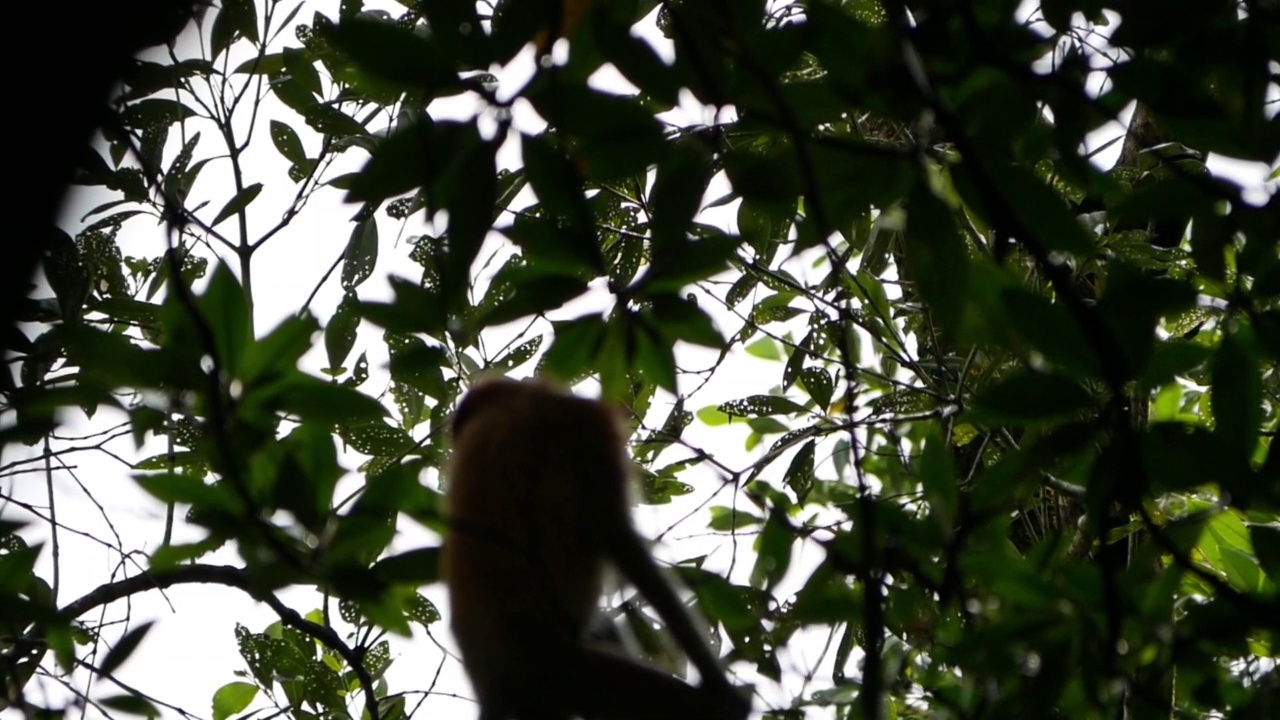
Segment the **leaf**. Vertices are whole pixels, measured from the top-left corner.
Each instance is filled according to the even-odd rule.
[[[808,367],[800,371],[799,380],[816,404],[825,411],[830,405],[834,390],[834,381],[828,371],[822,368],[814,367]]]
[[[958,518],[959,506],[958,481],[950,448],[936,424],[930,424],[921,459],[919,472],[925,499],[928,503],[931,516],[937,521],[943,532],[949,535],[952,531]]]
[[[414,446],[413,438],[403,430],[383,422],[375,422],[348,427],[342,434],[344,440],[357,452],[370,456],[399,454]]]
[[[281,72],[284,68],[283,55],[279,53],[272,53],[259,56],[255,56],[242,62],[230,74],[258,74],[269,75]]]
[[[771,511],[758,540],[756,561],[751,572],[751,584],[755,587],[768,590],[773,588],[782,580],[790,566],[792,546],[798,537],[788,521],[784,510],[774,507]]]
[[[659,165],[653,187],[649,197],[650,227],[655,254],[661,252],[660,247],[664,245],[682,243],[702,203],[702,198],[712,174],[711,155],[700,139],[685,138],[676,142],[667,156]]]
[[[339,373],[339,368],[346,359],[354,346],[360,321],[358,310],[358,297],[353,293],[346,293],[324,330],[324,344],[329,365],[328,370],[335,374]]]
[[[165,128],[171,125],[196,116],[195,112],[180,102],[172,99],[150,98],[129,105],[121,116],[121,122],[126,127],[145,132]]]
[[[783,142],[762,146],[758,144],[733,149],[724,157],[725,170],[736,192],[746,201],[764,209],[765,213],[776,217],[785,212],[787,207],[794,208],[802,187],[799,170],[793,152]]]
[[[298,373],[279,386],[281,410],[295,413],[305,420],[321,423],[350,423],[380,419],[386,415],[386,410],[379,402],[355,390],[326,382],[303,374]]]
[[[225,263],[219,262],[216,266],[204,293],[199,299],[198,304],[211,331],[223,369],[234,377],[238,374],[247,349],[252,341],[248,302],[239,281]]]
[[[228,201],[215,217],[210,226],[215,227],[225,220],[243,211],[260,193],[263,187],[262,183],[253,183],[240,191]]]
[[[556,126],[577,152],[583,174],[589,179],[604,182],[618,180],[641,173],[660,159],[666,148],[661,127],[652,114],[635,99],[596,91],[584,85],[544,82],[537,84],[527,96],[540,115]]]
[[[560,307],[569,301],[583,294],[587,289],[587,283],[577,277],[555,276],[529,278],[518,283],[511,298],[498,304],[478,319],[477,323],[481,328],[495,326]]]
[[[347,56],[360,68],[386,81],[392,82],[404,89],[422,93],[423,99],[429,99],[442,88],[458,81],[451,57],[442,52],[430,35],[423,34],[389,20],[374,19],[374,16],[362,15],[341,21],[338,25],[329,24],[321,27],[322,35]]]
[[[758,339],[748,345],[744,348],[747,354],[763,360],[774,361],[781,361],[783,356],[778,343],[770,337],[765,336]]]
[[[1262,389],[1258,359],[1244,341],[1245,330],[1225,334],[1214,358],[1212,369],[1212,404],[1215,427],[1214,431],[1233,464],[1247,463],[1253,457],[1262,418],[1261,400]]]
[[[490,364],[491,369],[499,370],[505,373],[521,365],[530,360],[540,347],[543,338],[539,336],[522,343]]]
[[[1076,321],[1060,303],[1053,303],[1041,295],[1024,289],[1015,287],[1005,289],[1002,298],[1006,313],[1014,328],[1030,348],[1040,353],[1055,369],[1060,369],[1076,377],[1098,377],[1100,370],[1098,360]]]
[[[235,506],[235,500],[230,494],[230,489],[222,485],[205,483],[201,477],[176,472],[153,475],[140,475],[134,477],[135,481],[147,492],[164,503],[179,503],[216,508],[220,510],[232,510]]]
[[[224,720],[246,709],[256,696],[258,690],[256,686],[250,683],[235,681],[222,686],[214,694],[212,703],[214,720]]]
[[[560,229],[562,251],[596,274],[602,274],[605,268],[590,211],[583,194],[583,183],[580,174],[549,135],[545,134],[539,136],[521,135],[521,147],[525,173],[549,219],[545,221]]]
[[[1023,424],[1069,419],[1086,410],[1092,405],[1092,399],[1088,392],[1076,381],[1057,375],[1050,375],[1028,370],[1017,370],[982,390],[974,401],[973,415],[981,421]]]
[[[1268,525],[1258,524],[1251,524],[1248,529],[1251,543],[1260,565],[1270,580],[1274,583],[1280,583],[1280,524],[1273,523]]]
[[[784,481],[796,494],[798,505],[804,503],[813,485],[816,441],[811,439],[803,445],[793,457],[784,476]]]
[[[704,424],[712,427],[729,424],[733,420],[734,416],[716,406],[709,406],[700,409],[696,413],[696,417]]]
[[[521,255],[527,260],[526,267],[528,271],[541,272],[548,274],[564,274],[581,275],[588,278],[595,277],[604,272],[604,260],[600,251],[600,247],[593,234],[581,232],[564,227],[558,222],[536,217],[521,216],[504,232],[521,250]]]
[[[598,34],[599,47],[606,61],[612,63],[628,80],[659,105],[666,108],[674,107],[679,101],[678,93],[681,87],[679,76],[682,68],[678,62],[675,67],[669,66],[660,58],[649,43],[628,31],[621,23],[600,23],[594,27]]]
[[[129,714],[152,718],[162,717],[160,711],[148,700],[138,695],[116,695],[97,699],[95,702],[106,708]]]
[[[677,392],[677,379],[674,352],[674,344],[665,340],[663,333],[650,324],[642,321],[634,324],[629,324],[628,330],[633,334],[634,342],[629,344],[633,349],[632,366],[636,368],[644,379],[673,394]]]
[[[388,332],[384,337],[390,354],[389,368],[392,379],[420,391],[429,396],[438,400],[448,399],[449,391],[441,369],[449,365],[449,358],[442,347],[429,345],[421,339],[415,336]]]
[[[111,676],[135,652],[143,639],[151,628],[153,623],[147,622],[131,629],[112,646],[98,666],[98,673],[103,676]]]
[[[700,240],[691,240],[667,243],[653,247],[653,257],[649,270],[637,283],[652,293],[674,292],[693,282],[707,278],[724,270],[729,259],[737,248],[737,240],[727,236],[718,235]]]
[[[322,134],[337,137],[362,136],[367,135],[367,131],[361,123],[334,107],[321,104],[315,104],[307,107],[304,113],[306,124]]]
[[[313,339],[319,328],[317,321],[308,313],[287,317],[264,337],[247,348],[241,372],[242,379],[249,383],[286,374],[296,369],[298,362],[313,346]]]
[[[540,368],[553,377],[566,382],[577,378],[590,369],[603,342],[606,332],[606,323],[597,315],[588,315],[568,321],[553,322],[553,342],[541,360]]]
[[[389,583],[411,585],[415,587],[434,583],[440,580],[440,547],[416,549],[381,559],[373,565],[372,572],[382,580]]]
[[[363,317],[388,330],[403,333],[414,333],[419,332],[434,336],[442,334],[446,325],[446,317],[444,305],[437,293],[402,278],[391,278],[389,282],[396,297],[391,303],[359,302],[359,311]]]
[[[281,155],[295,165],[304,165],[308,159],[303,145],[296,131],[286,123],[276,120],[270,120],[270,135],[274,145]]]
[[[231,33],[226,39],[228,46],[232,37],[242,37],[256,45],[259,41],[256,5],[250,0],[224,0],[215,22],[225,20]],[[227,45],[219,49],[215,44],[212,55],[215,59]]]
[[[674,294],[662,294],[652,297],[652,320],[651,327],[671,340],[681,340],[715,349],[724,347],[724,340],[711,318],[698,304],[692,295],[684,297]]]
[[[963,244],[949,210],[925,187],[919,185],[914,188],[906,207],[907,223],[905,234],[906,256],[909,274],[919,292],[928,303],[934,317],[949,331],[962,335],[967,307],[972,301],[970,294],[970,263],[966,255]]]
[[[1061,195],[1046,185],[1030,170],[1023,166],[996,161],[982,165],[1008,199],[1007,207],[1015,214],[1021,224],[1032,232],[1035,241],[1041,243],[1046,250],[1068,253],[1082,257],[1088,256],[1093,251],[1093,242],[1069,210]]]
[[[379,241],[375,215],[371,214],[355,224],[344,253],[341,283],[344,291],[351,292],[371,276],[378,257]]]
[[[760,417],[785,414],[795,414],[805,412],[804,407],[787,398],[769,395],[753,395],[747,397],[726,402],[718,406],[718,410],[731,416],[744,417]]]

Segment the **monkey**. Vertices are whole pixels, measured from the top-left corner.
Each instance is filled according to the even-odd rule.
[[[633,526],[628,503],[629,467],[617,417],[602,403],[577,397],[539,383],[500,379],[475,385],[459,404],[452,420],[452,459],[446,487],[447,532],[442,552],[442,571],[450,599],[451,627],[480,706],[480,720],[571,720],[665,720],[685,717],[712,720],[745,720],[751,701],[730,684],[681,600],[662,574]],[[602,589],[602,572],[606,563],[614,565],[650,602],[700,674],[698,687],[585,641]]]

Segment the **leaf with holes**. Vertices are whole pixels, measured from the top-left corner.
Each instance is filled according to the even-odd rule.
[[[783,397],[767,395],[753,395],[748,397],[722,403],[717,409],[731,416],[740,417],[765,417],[775,415],[795,414],[804,412],[804,407],[789,399]]]

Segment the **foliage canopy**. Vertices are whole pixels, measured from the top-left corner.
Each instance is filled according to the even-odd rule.
[[[266,603],[281,620],[263,632],[235,628],[248,672],[212,698],[218,720],[270,702],[293,716],[403,717],[432,697],[386,681],[393,654],[385,636],[441,619],[421,587],[437,580],[436,549],[391,550],[398,525],[444,530],[437,471],[448,456],[442,430],[458,397],[480,372],[540,372],[572,384],[591,376],[626,412],[646,503],[691,502],[693,522],[740,548],[723,568],[700,556],[678,565],[738,673],[757,684],[767,717],[1093,718],[1276,717],[1280,686],[1280,450],[1280,250],[1274,166],[1265,194],[1208,171],[1209,156],[1270,165],[1280,153],[1280,8],[1255,0],[971,2],[688,0],[408,2],[392,13],[343,0],[335,12],[304,2],[223,0],[174,51],[135,63],[75,181],[106,199],[49,240],[41,289],[28,301],[3,380],[0,547],[0,666],[7,704],[34,715],[38,685],[60,679],[103,712],[158,713],[163,687],[90,692],[86,677],[111,677],[143,643],[148,624],[98,624],[91,612],[150,589],[216,582]],[[158,547],[115,547],[123,571],[77,599],[59,598],[58,538],[81,530],[58,522],[54,479],[71,473],[74,454],[123,445],[135,481],[168,516]],[[265,332],[254,321],[262,293],[280,291],[258,252],[295,232],[304,210],[345,197],[356,210],[331,268],[289,317]],[[701,391],[746,356],[758,371],[732,380],[737,396],[707,404]],[[378,263],[393,255],[416,275],[375,294]],[[127,253],[148,217],[168,228],[163,248]],[[278,593],[299,585],[323,592],[323,610],[291,608]],[[640,607],[621,605],[649,656],[662,656]],[[742,462],[727,460],[728,430],[749,428]],[[804,667],[799,644],[823,649]],[[427,228],[399,244],[385,234]]]

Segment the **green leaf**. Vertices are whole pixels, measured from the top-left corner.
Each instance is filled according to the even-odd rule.
[[[972,300],[970,293],[970,263],[950,212],[927,188],[919,185],[913,191],[907,204],[906,256],[909,275],[941,325],[949,331],[963,336],[965,315]]]
[[[553,322],[553,343],[541,359],[540,368],[552,376],[566,382],[584,375],[591,367],[604,341],[607,326],[603,319],[596,315],[588,315],[568,321]]]
[[[479,327],[491,327],[557,308],[587,291],[587,283],[580,278],[560,276],[548,276],[525,279],[515,286],[514,292],[511,298],[496,305],[477,320]]]
[[[763,360],[776,361],[781,361],[783,358],[778,342],[771,338],[766,336],[759,338],[744,348],[747,354]]]
[[[253,344],[247,349],[241,373],[242,378],[249,383],[295,370],[301,357],[312,348],[314,336],[319,329],[317,321],[309,313],[287,317],[263,338]]]
[[[715,349],[723,348],[725,342],[711,318],[698,304],[692,295],[684,297],[674,294],[662,294],[653,296],[651,314],[652,320],[651,327],[672,340],[681,340]]]
[[[676,292],[691,283],[707,278],[724,270],[729,259],[737,248],[737,240],[727,236],[717,235],[705,239],[666,243],[654,246],[652,260],[649,270],[637,283],[651,293]]]
[[[1267,525],[1259,524],[1251,524],[1248,529],[1251,543],[1259,563],[1264,571],[1273,583],[1280,583],[1280,524],[1272,523]]]
[[[158,128],[166,128],[171,125],[196,116],[195,112],[177,100],[158,98],[150,98],[129,105],[120,118],[124,127],[145,131],[153,131]]]
[[[442,370],[448,366],[449,360],[443,348],[429,345],[420,338],[410,335],[388,333],[385,337],[390,354],[389,369],[393,380],[416,389],[437,400],[444,400],[449,393]]]
[[[472,123],[458,127],[455,132],[458,137],[454,140],[460,148],[456,162],[433,179],[428,198],[429,203],[436,202],[433,197],[443,198],[448,215],[448,233],[445,260],[441,268],[440,287],[448,306],[458,312],[468,305],[466,293],[472,282],[471,267],[493,223],[497,193],[496,144],[483,141],[476,126]]]
[[[362,123],[336,108],[328,105],[316,104],[307,108],[303,114],[306,124],[322,134],[337,137],[360,136],[368,135]]]
[[[283,55],[279,53],[272,53],[253,57],[241,62],[230,74],[257,74],[268,75],[281,72],[284,68]]]
[[[355,390],[330,383],[298,373],[280,386],[280,406],[282,410],[296,414],[305,420],[321,424],[328,423],[341,424],[380,419],[386,415],[386,409],[375,400]]]
[[[954,527],[958,517],[959,503],[958,479],[952,458],[951,449],[936,424],[930,424],[920,463],[920,479],[923,487],[925,499],[928,503],[931,517],[935,519],[944,533],[950,534]]]
[[[662,61],[649,43],[633,34],[620,23],[603,22],[596,25],[598,45],[606,61],[612,63],[627,79],[654,101],[665,108],[675,107],[679,100],[678,94],[681,86],[678,76],[681,66],[671,67]]]
[[[1229,453],[1230,462],[1237,464],[1250,461],[1255,452],[1262,415],[1261,403],[1262,389],[1258,359],[1243,337],[1245,330],[1225,334],[1214,359],[1212,370],[1212,405],[1216,436]]]
[[[786,414],[796,414],[805,412],[804,407],[793,401],[783,397],[768,395],[753,395],[747,397],[722,403],[717,409],[727,415],[739,417],[761,417]]]
[[[585,278],[592,278],[604,273],[604,260],[598,243],[592,234],[573,230],[554,221],[535,217],[521,216],[504,232],[521,250],[521,254],[527,261],[525,271],[552,274],[581,275]]]
[[[160,711],[149,700],[137,695],[117,695],[97,699],[95,703],[100,704],[106,708],[129,714],[152,718],[162,717]]]
[[[796,533],[787,520],[785,511],[775,507],[771,511],[757,542],[757,557],[751,573],[751,584],[756,587],[768,590],[774,587],[782,580],[790,566],[792,546],[797,539]]]
[[[274,145],[283,157],[296,165],[304,165],[308,159],[302,142],[296,131],[286,123],[276,120],[270,120],[270,135]]]
[[[228,201],[215,217],[210,226],[215,227],[225,220],[243,211],[260,193],[263,187],[262,183],[253,183],[240,191]]]
[[[763,211],[774,216],[783,214],[786,208],[794,208],[802,188],[801,177],[794,153],[784,142],[735,147],[725,157],[725,169],[735,191],[747,202],[766,209]]]
[[[416,549],[381,559],[373,565],[372,572],[385,582],[418,586],[436,583],[440,578],[440,547]]]
[[[981,422],[1027,424],[1072,418],[1092,406],[1092,398],[1086,390],[1075,381],[1061,376],[1045,374],[1029,370],[1017,370],[982,390],[975,400],[972,414]]]
[[[458,82],[452,58],[441,51],[431,36],[388,20],[382,20],[370,15],[362,15],[341,21],[338,25],[326,25],[321,28],[323,36],[352,60],[357,66],[382,79],[396,84],[404,89],[422,93],[422,97],[428,99],[444,87]]]
[[[493,361],[490,365],[491,369],[507,372],[523,364],[532,358],[539,348],[543,339],[539,336],[520,344],[504,355]]]
[[[661,332],[649,323],[642,322],[630,324],[628,328],[634,338],[634,350],[633,365],[644,379],[669,392],[677,393],[676,367],[674,355],[674,345],[666,340]]]
[[[346,293],[324,329],[324,344],[329,365],[326,371],[336,375],[353,348],[360,322],[358,310],[358,297],[353,293]]]
[[[98,674],[105,676],[109,676],[122,666],[125,661],[135,652],[143,639],[151,628],[153,623],[147,622],[132,628],[112,646],[98,666]]]
[[[983,164],[986,170],[1008,199],[1007,207],[1015,214],[1021,224],[1033,233],[1034,239],[1050,251],[1063,252],[1083,257],[1087,256],[1093,251],[1093,242],[1068,208],[1061,195],[1049,187],[1025,166],[998,162]]]
[[[734,416],[717,406],[707,406],[699,410],[695,413],[697,418],[704,424],[713,427],[722,425],[726,425],[732,422]]]
[[[569,233],[587,235],[583,241],[594,247],[591,217],[583,193],[581,176],[574,164],[565,155],[557,138],[549,134],[537,135],[521,135],[521,149],[525,174],[538,197],[544,210],[564,225]],[[598,258],[593,267],[603,268],[603,260]],[[599,256],[597,248],[594,253]]]
[[[1150,425],[1142,440],[1144,462],[1154,489],[1160,492],[1184,492],[1217,480],[1224,464],[1221,447],[1207,430],[1179,423],[1159,422]]]
[[[1049,364],[1075,377],[1098,377],[1100,370],[1097,356],[1091,349],[1077,322],[1060,303],[1053,303],[1040,294],[1016,287],[1005,289],[1002,296],[1005,311],[1015,330],[1029,347],[1042,355]]]
[[[803,445],[793,457],[784,476],[784,481],[796,494],[798,503],[803,505],[813,485],[816,441],[811,439]]]
[[[243,289],[238,280],[226,264],[220,261],[216,266],[205,292],[199,299],[198,304],[203,314],[203,322],[207,324],[212,333],[219,357],[224,371],[236,377],[247,349],[252,341],[249,308]]]
[[[819,407],[825,411],[830,405],[834,390],[834,381],[828,371],[822,368],[814,367],[807,367],[800,371],[799,379],[804,388]]]
[[[395,297],[391,303],[359,302],[359,311],[363,317],[388,330],[401,333],[424,333],[433,337],[442,334],[446,326],[446,317],[444,305],[437,293],[402,278],[393,278],[389,280]]]
[[[258,690],[256,686],[250,683],[235,681],[222,686],[215,692],[212,703],[213,711],[213,720],[224,720],[246,709],[256,696]]]
[[[227,511],[233,510],[236,506],[236,501],[228,487],[219,484],[207,485],[201,477],[176,472],[153,475],[140,475],[134,477],[135,481],[147,492],[164,503],[181,503]]]
[[[486,68],[491,63],[489,36],[479,30],[482,26],[475,3],[468,0],[439,0],[418,5],[426,17],[432,40],[440,45],[441,50],[446,56],[455,57],[465,63],[467,67]]]
[[[577,151],[583,174],[589,179],[604,182],[619,180],[644,171],[659,160],[666,148],[661,127],[652,114],[635,99],[599,92],[585,86],[547,81],[537,84],[527,96],[539,114],[557,128]]]
[[[678,566],[681,575],[691,586],[698,598],[700,606],[710,619],[721,623],[732,632],[746,632],[758,626],[758,621],[747,602],[745,595],[740,589],[721,577],[705,571],[697,570],[684,566]]]
[[[414,445],[413,437],[401,429],[381,421],[348,427],[342,434],[344,440],[354,451],[367,455],[392,455],[404,452]]]
[[[371,276],[377,260],[379,245],[378,230],[374,215],[370,215],[354,225],[344,254],[341,282],[344,291],[351,292]]]
[[[651,219],[649,223],[655,255],[661,252],[661,246],[683,243],[690,226],[701,206],[702,198],[712,174],[711,154],[700,139],[685,138],[675,143],[667,157],[659,164],[653,188],[649,200]]]

